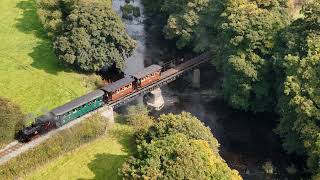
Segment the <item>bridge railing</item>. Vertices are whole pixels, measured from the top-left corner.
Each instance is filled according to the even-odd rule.
[[[201,61],[202,59],[206,59],[209,55],[210,57],[211,52],[209,52],[211,51],[207,52],[193,58],[186,60],[184,58],[174,59],[164,63],[159,64],[161,67],[162,65],[162,72],[166,71],[167,70],[175,67],[185,62],[190,61],[194,61],[198,60]]]

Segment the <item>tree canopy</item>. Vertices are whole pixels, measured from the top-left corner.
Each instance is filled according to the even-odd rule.
[[[108,7],[93,3],[88,5],[75,5],[73,9],[66,19],[65,26],[61,35],[57,37],[56,41],[54,43],[54,49],[60,60],[65,63],[76,66],[85,71],[99,71],[102,67],[116,65],[116,67],[122,70],[124,67],[125,58],[131,55],[135,47],[135,43],[126,32],[120,17]]]
[[[277,55],[276,63],[279,67],[282,79],[280,85],[280,98],[278,106],[281,117],[279,126],[277,130],[284,140],[284,147],[290,152],[297,152],[299,153],[306,152],[309,156],[308,164],[314,172],[320,173],[319,160],[320,162],[320,126],[319,122],[320,118],[320,35],[320,0],[314,0],[305,4],[302,10],[305,18],[299,19],[294,22],[281,33],[279,43],[279,51]]]
[[[154,123],[144,135],[142,138],[148,142],[155,140],[160,139],[166,136],[178,133],[181,133],[189,137],[187,138],[207,141],[210,146],[214,152],[218,153],[219,142],[218,142],[211,132],[210,128],[206,127],[203,123],[189,113],[185,112],[180,113],[182,114],[175,115],[173,114],[161,115],[158,119],[157,123]]]
[[[233,107],[244,110],[259,111],[273,111],[274,103],[273,83],[272,56],[276,35],[287,23],[288,17],[286,17],[285,4],[281,4],[281,1],[259,1],[237,0],[229,0],[224,10],[221,14],[221,19],[216,28],[220,31],[216,42],[219,44],[217,52],[218,55],[214,62],[217,66],[218,70],[222,71],[225,77],[222,84],[223,90],[223,94],[226,99]]]
[[[189,139],[183,134],[177,134],[169,135],[161,139],[153,141],[150,143],[142,143],[138,148],[138,154],[137,158],[131,158],[123,165],[122,172],[124,179],[193,179],[206,180],[210,179],[214,180],[218,179],[223,180],[231,180],[242,179],[235,170],[231,170],[221,158],[221,157],[213,153],[207,142],[202,140]]]

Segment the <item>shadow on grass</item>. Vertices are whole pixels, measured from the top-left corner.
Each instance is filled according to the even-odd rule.
[[[107,179],[110,180],[121,179],[121,177],[118,172],[118,169],[122,167],[123,161],[124,163],[128,156],[126,155],[118,155],[102,153],[103,154],[98,154],[94,157],[96,158],[88,164],[88,168],[95,174],[94,180],[103,180]],[[87,179],[80,178],[77,180],[85,180]]]
[[[52,43],[52,39],[48,38],[46,32],[42,27],[38,18],[37,11],[37,7],[36,0],[27,0],[25,1],[21,1],[17,3],[16,7],[23,11],[21,17],[17,18],[16,28],[20,31],[27,34],[34,34],[39,40],[37,46],[33,48],[32,52],[28,54],[33,60],[31,66],[35,68],[43,70],[48,73],[52,74],[56,74],[61,71],[70,71],[57,61],[58,60],[53,51]]]
[[[121,155],[102,153],[103,154],[98,154],[94,157],[96,158],[88,164],[88,168],[95,174],[94,180],[103,180],[107,179],[109,180],[118,179],[122,179],[120,175],[119,174],[119,170],[122,166],[122,164],[126,161],[129,156],[135,152],[136,148],[133,132],[131,128],[121,126],[120,128],[119,126],[110,130],[109,135],[112,138],[116,138],[118,141],[122,146],[122,151],[127,153],[129,155]],[[80,180],[85,180],[83,179],[77,179]],[[107,148],[109,147],[104,147]]]

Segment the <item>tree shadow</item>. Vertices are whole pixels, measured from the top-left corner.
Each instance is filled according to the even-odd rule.
[[[16,28],[21,32],[28,34],[34,34],[38,39],[37,46],[32,48],[32,52],[28,54],[33,60],[31,66],[35,68],[43,70],[48,73],[52,74],[56,74],[61,71],[71,71],[70,69],[68,70],[65,66],[58,62],[58,60],[53,51],[52,43],[52,39],[48,37],[46,32],[43,28],[39,20],[37,13],[37,7],[36,0],[28,0],[24,1],[21,1],[17,3],[16,7],[23,11],[21,15],[16,20]]]
[[[95,175],[96,176],[92,179],[94,180],[117,179],[122,179],[120,175],[119,174],[119,170],[122,166],[122,164],[126,161],[129,156],[135,152],[136,147],[134,139],[133,132],[132,131],[125,128],[112,128],[114,129],[110,131],[108,135],[113,138],[116,138],[118,141],[122,146],[122,151],[127,153],[127,155],[123,154],[118,155],[116,154],[112,154],[102,153],[95,155],[95,159],[89,163],[88,162],[88,167]],[[77,179],[80,180],[85,180],[87,179],[81,178]],[[104,147],[107,148],[109,147]]]
[[[91,179],[94,180],[102,180],[109,179],[107,180],[116,179],[121,179],[121,177],[118,172],[118,170],[126,160],[128,156],[126,155],[119,155],[102,153],[96,155],[94,160],[92,161],[88,164],[88,168],[95,174],[95,177]],[[89,179],[80,178],[77,180],[87,180]]]

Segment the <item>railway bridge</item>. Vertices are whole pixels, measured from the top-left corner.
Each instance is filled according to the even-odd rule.
[[[188,72],[197,68],[200,65],[204,63],[209,61],[211,57],[211,52],[207,52],[188,60],[184,61],[176,61],[178,60],[168,62],[163,65],[162,66],[162,70],[160,80],[156,81],[156,82],[145,87],[129,95],[108,104],[113,109],[125,104],[139,97],[151,92],[155,97],[156,98],[153,103],[148,104],[152,106],[155,106],[156,109],[161,107],[163,104],[161,106],[161,91],[159,88],[175,80],[179,77]],[[196,75],[199,79],[199,71],[195,70]],[[160,100],[156,99],[160,97]],[[159,100],[160,104],[158,105]]]

